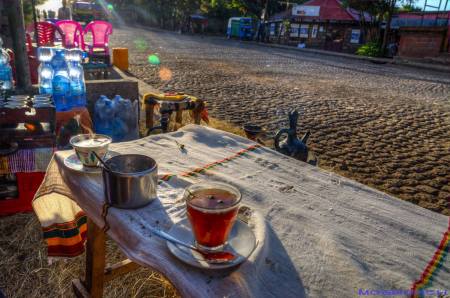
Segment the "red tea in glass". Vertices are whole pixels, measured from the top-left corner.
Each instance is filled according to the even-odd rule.
[[[235,188],[229,185],[217,182],[210,182],[206,183],[201,183],[192,185],[186,190],[185,195],[188,218],[191,224],[196,242],[197,248],[207,251],[214,251],[221,250],[226,242],[237,216],[239,205],[241,198],[240,192]]]

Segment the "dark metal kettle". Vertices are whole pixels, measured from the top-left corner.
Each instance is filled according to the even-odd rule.
[[[297,133],[297,125],[299,114],[297,110],[293,110],[288,114],[289,120],[289,128],[284,128],[278,131],[274,138],[274,145],[276,150],[281,153],[295,158],[306,162],[308,158],[308,148],[306,144],[308,139],[310,135],[310,130],[300,139],[298,138]],[[280,142],[281,137],[286,134],[288,138]]]

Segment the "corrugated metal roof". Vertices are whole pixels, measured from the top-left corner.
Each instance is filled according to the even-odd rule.
[[[302,5],[316,6],[320,6],[320,10],[319,19],[324,20],[347,21],[354,21],[359,20],[356,18],[357,14],[355,16],[342,6],[341,2],[337,0],[310,0]],[[304,17],[307,18],[312,18],[317,19],[317,17]]]

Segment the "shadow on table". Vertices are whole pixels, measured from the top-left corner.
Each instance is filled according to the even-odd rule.
[[[226,292],[226,287],[232,285],[227,283],[230,282],[247,290],[245,292],[250,293],[255,297],[307,297],[305,289],[299,274],[283,245],[273,229],[266,221],[265,226],[266,240],[263,248],[254,252],[259,254],[254,261],[248,261],[237,267],[222,270],[208,271],[202,270],[209,278],[207,283],[214,288],[224,288],[216,292]]]
[[[268,296],[287,297],[307,297],[300,275],[279,238],[268,222],[266,220],[266,242],[258,258],[255,262],[257,264],[255,273],[258,277]]]

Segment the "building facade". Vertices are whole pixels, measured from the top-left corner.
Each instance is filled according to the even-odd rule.
[[[343,7],[341,2],[337,0],[311,0],[301,5],[296,5],[291,9],[283,13],[273,16],[269,22],[269,41],[303,46],[307,48],[312,48],[343,52],[354,53],[365,41],[362,33],[360,20],[362,16],[368,21],[370,21],[370,16],[366,14],[362,15],[353,10]]]

